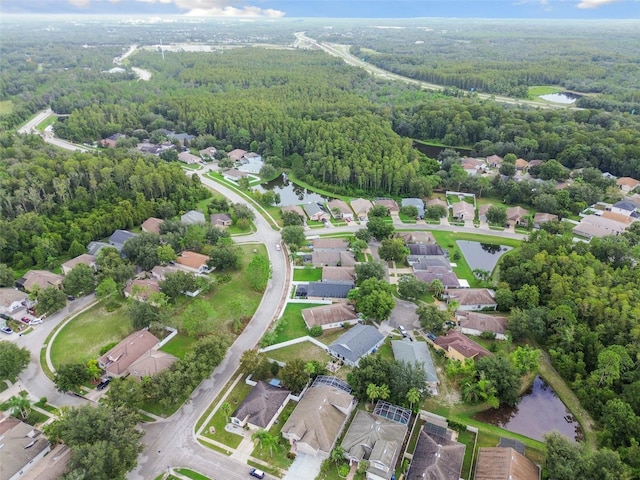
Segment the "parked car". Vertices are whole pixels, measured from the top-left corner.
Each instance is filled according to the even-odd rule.
[[[36,312],[34,307],[31,307],[27,308],[27,313],[31,315],[35,315],[36,313]]]
[[[68,295],[67,298],[67,300],[72,301],[76,300],[74,299],[76,298],[72,295]]]
[[[407,336],[407,332],[404,326],[400,325],[398,328],[403,337],[405,337]]]
[[[31,325],[42,324],[43,322],[42,317],[38,317],[31,320],[30,323]]]
[[[265,477],[265,473],[258,469],[254,468],[249,472],[250,476],[260,479],[262,479]]]
[[[14,332],[13,331],[10,327],[6,326],[0,328],[1,331],[6,334],[10,334]]]
[[[31,324],[31,320],[30,318],[25,316],[26,317],[22,317],[21,320],[24,323],[28,325]]]
[[[277,251],[280,251],[281,250],[281,246],[278,244],[276,244],[275,247]]]
[[[107,376],[96,386],[97,390],[102,390],[106,388],[110,383],[113,377]]]
[[[428,333],[427,334],[427,338],[431,340],[431,341],[435,341],[437,338],[438,337],[434,334],[430,332]]]

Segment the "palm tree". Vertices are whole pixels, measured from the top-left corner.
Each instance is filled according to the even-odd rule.
[[[92,381],[96,381],[99,378],[102,371],[99,366],[97,360],[89,360],[87,364],[87,369],[89,373],[90,378]]]
[[[387,384],[382,384],[379,388],[379,397],[381,400],[385,400],[389,398],[390,394],[390,389]]]
[[[370,383],[367,387],[366,391],[367,395],[371,401],[372,404],[376,399],[380,398],[380,388],[376,385],[372,383]]]
[[[430,284],[430,288],[433,292],[434,296],[439,297],[444,293],[445,289],[444,285],[442,281],[438,279],[434,279]]]
[[[330,456],[330,460],[334,463],[337,464],[341,462],[344,458],[345,451],[343,447],[341,446],[336,446],[331,452]]]
[[[409,389],[406,395],[407,401],[409,401],[411,406],[411,410],[413,411],[413,406],[414,404],[419,402],[421,397],[420,392],[417,388],[413,387]]]
[[[229,413],[230,415],[232,409],[231,405],[227,402],[224,402],[221,406],[220,408],[221,412],[225,415],[225,419],[228,424],[229,421]]]
[[[458,301],[454,300],[449,301],[449,302],[447,307],[450,313],[454,315],[457,311],[459,307],[460,306]]]
[[[25,420],[29,414],[31,410],[31,402],[26,395],[18,395],[10,398],[7,403],[9,407],[9,411],[12,416],[20,416],[21,420]]]
[[[252,440],[257,440],[259,444],[261,449],[265,447],[269,448],[270,457],[273,457],[273,450],[276,449],[277,450],[280,446],[278,437],[272,434],[267,431],[262,429],[255,432],[252,436]]]

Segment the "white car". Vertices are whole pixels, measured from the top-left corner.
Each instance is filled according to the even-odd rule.
[[[278,244],[276,244],[275,247],[277,251],[281,251],[281,246]]]
[[[43,322],[42,317],[38,317],[31,320],[30,324],[32,325],[37,324],[42,324]]]
[[[408,334],[404,326],[402,326],[402,325],[398,327],[398,329],[404,338],[405,337],[408,335]]]

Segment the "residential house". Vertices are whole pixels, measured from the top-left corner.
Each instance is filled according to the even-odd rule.
[[[454,329],[450,329],[445,336],[438,336],[433,342],[434,348],[444,351],[445,356],[450,359],[458,360],[463,362],[467,359],[478,359],[483,357],[493,355],[488,350],[476,343],[460,332]]]
[[[103,355],[98,360],[99,366],[109,375],[116,377],[126,376],[129,372],[127,368],[145,354],[149,350],[156,346],[159,341],[154,335],[147,330],[140,330],[132,333]]]
[[[525,209],[519,206],[514,207],[506,208],[507,220],[510,224],[517,225],[527,224],[525,217],[528,215],[528,210]]]
[[[635,205],[636,209],[640,210],[640,194],[636,194],[638,193],[625,197],[624,201],[628,201]]]
[[[354,215],[352,210],[347,203],[342,200],[338,199],[333,199],[327,203],[328,210],[334,218],[339,219],[341,218],[348,221],[353,221],[353,217]]]
[[[262,157],[258,153],[250,152],[243,155],[239,161],[240,165],[237,170],[253,174],[259,174],[264,164]]]
[[[504,161],[502,157],[499,156],[494,154],[495,155],[487,156],[486,158],[486,162],[488,166],[494,168],[498,168],[502,165],[503,161]]]
[[[348,330],[342,335],[328,346],[328,353],[333,356],[343,361],[348,365],[354,367],[358,366],[360,358],[376,352],[383,342],[385,337],[374,326],[358,324]]]
[[[439,380],[437,374],[427,343],[423,341],[414,341],[406,338],[401,340],[393,340],[391,343],[393,353],[395,360],[412,365],[418,364],[423,367],[425,374],[425,382],[429,387],[434,388],[439,384]]]
[[[464,289],[450,289],[447,293],[447,304],[455,300],[458,304],[458,310],[465,311],[494,310],[497,308],[497,303],[494,298],[494,294],[491,290],[484,288],[466,288]]]
[[[152,278],[159,282],[166,280],[167,274],[175,273],[179,271],[192,274],[190,270],[185,269],[182,265],[178,264],[172,264],[164,266],[156,266],[152,269],[150,273]]]
[[[287,390],[259,380],[249,393],[231,415],[231,423],[240,427],[247,427],[251,429],[260,429],[269,430],[278,416],[287,404],[291,392]]]
[[[214,147],[207,147],[207,148],[200,150],[199,149],[199,154],[203,159],[207,161],[211,161],[215,160],[216,152],[217,154],[217,149]]]
[[[126,230],[116,230],[108,239],[109,244],[114,247],[120,252],[121,252],[123,248],[125,243],[130,239],[139,236],[133,233]]]
[[[151,294],[160,292],[160,287],[157,280],[154,277],[149,279],[135,279],[126,283],[124,290],[124,294],[125,298],[133,297],[135,300],[143,302],[148,301]]]
[[[366,473],[366,480],[390,480],[394,474],[396,465],[401,454],[404,441],[408,431],[407,425],[363,410],[358,410],[345,435],[341,445],[350,464],[368,461],[368,467]],[[412,413],[408,411],[409,419]],[[402,407],[391,406],[398,409]]]
[[[437,256],[416,256],[409,255],[407,258],[407,263],[414,269],[414,273],[420,271],[428,270],[433,267],[442,267],[448,270],[451,270],[451,265],[448,258],[445,256],[435,255]]]
[[[548,213],[538,212],[534,215],[533,223],[534,223],[533,227],[538,229],[542,226],[541,225],[550,221],[554,221],[559,219],[560,218],[556,215]]]
[[[322,270],[322,282],[341,282],[354,283],[356,279],[355,267],[344,267],[324,266]]]
[[[480,447],[478,450],[478,456],[476,466],[475,480],[539,480],[541,473],[539,468],[523,455],[512,448],[498,447]]]
[[[310,282],[307,287],[307,299],[324,300],[332,299],[338,301],[346,299],[350,290],[351,290],[355,287],[355,283],[322,281],[323,282]]]
[[[605,228],[585,222],[581,222],[572,229],[573,234],[577,235],[590,239],[595,237],[600,238],[617,234]]]
[[[480,172],[481,172],[484,161],[479,161],[482,163],[478,163],[478,160],[470,158],[465,158],[461,160],[461,165],[464,171],[470,176],[476,176]]]
[[[621,177],[616,180],[617,185],[624,194],[628,194],[634,190],[640,185],[640,181],[630,177]]]
[[[360,221],[365,221],[368,219],[368,215],[369,211],[373,208],[373,204],[367,199],[361,198],[351,200],[351,206],[357,217]]]
[[[12,288],[0,288],[0,313],[10,315],[25,307],[28,300],[28,296],[25,292]]]
[[[204,213],[200,211],[195,210],[191,210],[181,215],[181,223],[186,224],[184,225],[205,224],[206,220]]]
[[[313,239],[312,243],[314,251],[318,252],[335,251],[347,251],[349,247],[349,243],[346,239],[342,238],[337,238],[320,237]]]
[[[62,285],[64,278],[63,276],[44,270],[28,270],[21,279],[16,280],[15,285],[16,287],[25,291],[26,292],[31,292],[35,289],[45,289],[49,287],[54,287],[59,289]]]
[[[237,182],[243,178],[249,177],[247,176],[249,175],[245,172],[240,171],[232,168],[232,169],[225,170],[222,174],[224,179],[229,180],[227,181]]]
[[[341,266],[345,267],[350,266],[355,266],[356,262],[353,253],[348,251],[318,251],[320,252],[313,251],[310,258],[307,256],[303,257],[304,261],[310,260],[316,267],[333,266]]]
[[[424,218],[425,205],[422,199],[418,198],[403,198],[401,201],[401,207],[410,206],[416,207],[418,213],[418,217]]]
[[[210,214],[210,223],[215,226],[222,227],[227,227],[232,225],[232,217],[227,213],[219,213],[215,214]]]
[[[227,157],[233,161],[235,162],[239,162],[245,154],[249,153],[248,152],[242,149],[235,149],[229,152],[228,151]]]
[[[330,219],[330,215],[325,211],[315,202],[311,202],[303,205],[304,210],[311,221],[327,221]]]
[[[621,214],[627,216],[631,216],[636,213],[637,205],[630,199],[624,199],[617,202],[610,207],[610,211],[614,213]]]
[[[407,231],[399,231],[395,233],[395,238],[402,238],[407,245],[413,243],[423,243],[428,244],[435,243],[435,239],[433,236],[433,234],[427,231],[415,231],[411,232]]]
[[[183,151],[185,152],[180,152],[178,155],[178,160],[183,163],[188,164],[190,165],[199,163],[201,160],[201,158],[187,151]]]
[[[176,133],[175,131],[171,131],[164,129],[163,132],[166,137],[172,142],[176,141],[184,146],[186,143],[190,142],[195,139],[196,136],[185,133]]]
[[[515,163],[516,171],[519,171],[524,172],[528,169],[529,163],[529,162],[521,158],[518,158]]]
[[[297,214],[303,221],[306,219],[306,215],[303,209],[298,205],[288,205],[290,206],[285,206],[281,208],[282,213],[283,212],[293,212]]]
[[[475,210],[473,206],[465,201],[460,201],[451,205],[452,213],[452,218],[460,220],[473,220],[475,216]]]
[[[177,258],[175,262],[183,267],[187,270],[199,274],[210,273],[211,269],[209,268],[208,264],[210,257],[196,252],[188,251],[183,251]]]
[[[359,317],[353,306],[344,302],[334,303],[335,304],[324,305],[303,309],[301,313],[307,328],[311,329],[315,326],[319,326],[323,329],[328,329],[341,327],[345,324],[350,325],[354,325],[359,321]]]
[[[633,216],[629,215],[615,212],[611,211],[605,211],[600,214],[601,219],[605,219],[612,220],[624,225],[625,225],[627,229],[629,225],[638,219]]]
[[[328,458],[333,447],[355,405],[356,401],[347,384],[334,377],[318,377],[304,395],[283,426],[281,432],[284,438],[288,440],[295,451],[316,457]]]
[[[461,443],[452,440],[452,433],[446,427],[425,423],[421,428],[407,475],[405,480],[460,480],[466,447]]]
[[[454,272],[450,268],[439,266],[435,266],[431,267],[428,267],[423,270],[418,270],[414,272],[416,278],[430,285],[435,280],[440,280],[446,290],[453,289],[457,289],[461,287],[460,281]]]
[[[496,335],[496,339],[502,340],[506,339],[506,332],[508,328],[508,318],[503,316],[491,315],[475,312],[465,311],[461,311],[456,314],[461,332],[467,335],[479,336],[484,332],[490,332]]]
[[[168,353],[158,350],[152,348],[143,353],[140,357],[130,364],[128,368],[129,375],[133,378],[139,381],[146,377],[151,377],[171,367],[178,359],[174,356]]]
[[[530,169],[533,167],[537,167],[543,164],[544,163],[543,161],[538,159],[536,159],[529,161],[528,166],[529,170]]]
[[[106,148],[115,148],[117,145],[118,140],[122,138],[126,138],[126,135],[125,135],[121,133],[116,133],[104,139],[100,140],[100,146]]]
[[[159,235],[160,233],[160,227],[164,222],[165,220],[154,217],[150,217],[141,224],[141,228],[143,232],[149,233],[153,233]]]
[[[491,204],[484,204],[479,206],[478,207],[478,217],[481,222],[487,222],[487,213],[489,210],[493,205]]]
[[[107,247],[113,247],[111,244],[103,242],[99,242],[93,241],[87,245],[87,250],[88,254],[92,255],[97,257],[98,254],[101,249]]]
[[[7,417],[0,413],[0,480],[17,480],[25,477],[31,468],[50,452],[50,442],[38,429],[13,417]]]
[[[629,220],[633,221],[633,219],[619,214],[615,214],[611,215],[611,212],[602,212],[602,215],[587,215],[582,218],[579,224],[574,227],[573,232],[580,235],[590,238],[595,236],[600,237],[622,234],[627,229],[630,223]],[[615,218],[607,218],[613,216]]]
[[[96,260],[96,256],[88,254],[82,254],[66,262],[61,265],[63,275],[67,275],[76,265],[83,264],[88,266],[95,272],[97,269]]]
[[[379,205],[385,207],[387,210],[389,215],[395,214],[399,213],[400,208],[398,204],[395,200],[391,199],[383,198],[379,198],[374,201],[374,205]]]

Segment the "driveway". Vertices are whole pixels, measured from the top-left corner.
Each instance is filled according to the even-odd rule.
[[[316,457],[306,454],[298,453],[287,473],[283,478],[283,480],[291,480],[312,479],[317,477],[320,471],[322,460],[321,458]]]
[[[401,325],[409,331],[411,331],[420,327],[418,316],[415,312],[417,307],[414,303],[396,298],[395,300],[396,305],[392,312],[388,321],[382,323],[388,323],[389,327],[396,328]]]

